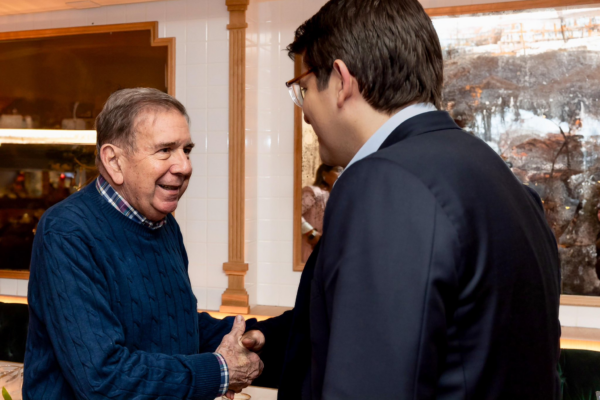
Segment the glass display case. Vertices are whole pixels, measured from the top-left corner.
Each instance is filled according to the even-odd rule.
[[[98,173],[94,163],[95,153],[95,145],[8,144],[1,144],[0,149],[0,263],[3,269],[18,271],[25,271],[29,270],[33,241],[38,222],[45,211],[52,206],[80,189],[94,179]]]
[[[98,174],[95,164],[96,133],[94,129],[94,121],[110,94],[120,89],[138,87],[151,87],[174,95],[175,80],[175,38],[158,38],[158,22],[135,23],[0,33],[0,278],[28,279],[32,247],[37,225],[44,212],[93,180]]]

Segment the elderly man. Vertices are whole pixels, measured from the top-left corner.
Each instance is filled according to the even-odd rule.
[[[47,211],[39,224],[33,250],[29,288],[30,321],[25,362],[23,397],[27,399],[212,399],[230,390],[239,391],[260,374],[261,362],[256,355],[245,350],[238,342],[246,326],[242,318],[217,320],[204,313],[198,314],[187,271],[188,261],[181,233],[172,213],[186,189],[192,172],[189,155],[193,147],[185,107],[172,97],[155,89],[125,89],[112,94],[97,119],[97,163],[100,173],[96,181]]]

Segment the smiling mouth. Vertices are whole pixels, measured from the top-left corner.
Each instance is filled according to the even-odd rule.
[[[166,190],[172,190],[170,191],[179,190],[180,186],[176,186],[162,185],[159,184],[160,187]]]

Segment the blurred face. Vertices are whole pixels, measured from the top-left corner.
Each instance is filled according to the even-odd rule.
[[[194,145],[191,140],[189,129],[186,118],[176,111],[164,111],[162,112],[148,112],[141,115],[138,119],[135,141],[135,151],[124,156],[122,164],[123,182],[120,192],[127,201],[139,212],[151,221],[160,221],[177,208],[178,201],[187,188],[192,171],[189,155]]]
[[[333,169],[331,170],[323,173],[323,178],[326,183],[327,183],[329,188],[332,188],[334,184],[339,177],[342,171],[341,169]]]

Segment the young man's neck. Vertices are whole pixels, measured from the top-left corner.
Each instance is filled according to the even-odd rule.
[[[358,108],[360,109],[355,113],[351,113],[347,123],[347,129],[349,141],[345,158],[347,159],[346,165],[351,161],[354,156],[365,144],[396,112],[390,114],[374,110],[370,105],[366,104]]]

